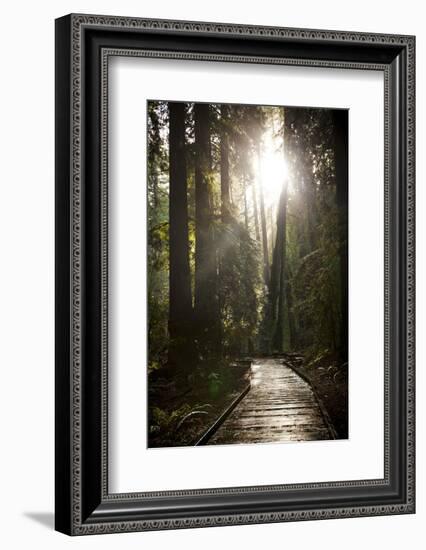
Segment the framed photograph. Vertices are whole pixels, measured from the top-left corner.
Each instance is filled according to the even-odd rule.
[[[72,535],[414,513],[414,241],[415,37],[405,36],[71,14],[56,21],[56,530]]]

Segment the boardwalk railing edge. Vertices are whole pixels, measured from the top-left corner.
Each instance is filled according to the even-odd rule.
[[[321,413],[329,431],[330,435],[333,440],[338,439],[338,435],[333,423],[325,406],[315,387],[308,377],[290,362],[284,359],[283,363],[289,367],[307,383],[311,389],[318,404],[321,411]]]
[[[251,382],[249,382],[242,392],[238,395],[216,420],[201,437],[195,444],[195,446],[199,446],[207,444],[207,443],[236,407],[247,394],[251,388]]]

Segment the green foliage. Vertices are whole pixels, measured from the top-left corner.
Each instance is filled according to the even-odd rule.
[[[248,341],[254,342],[257,337],[259,317],[259,307],[262,298],[261,294],[263,291],[260,272],[260,253],[258,245],[247,233],[244,227],[232,221],[229,225],[222,226],[220,235],[222,244],[221,269],[221,313],[224,351],[226,355],[237,355],[248,352]]]
[[[256,211],[250,191],[256,180],[253,162],[263,135],[271,126],[284,144],[292,184],[286,205],[285,274],[286,294],[284,298],[284,347],[314,354],[326,350],[333,354],[339,346],[342,327],[342,289],[341,250],[347,246],[344,216],[337,206],[334,131],[331,111],[324,109],[311,109],[228,105],[224,118],[221,105],[210,105],[210,151],[209,168],[204,175],[207,181],[210,200],[208,226],[213,236],[211,254],[215,257],[216,283],[209,288],[211,300],[217,302],[220,320],[220,342],[214,356],[202,359],[206,363],[261,350],[261,340],[270,338],[270,327],[265,321],[267,314],[268,289],[263,278],[263,244],[254,230],[260,226],[260,214]],[[169,297],[169,244],[168,103],[159,101],[148,104],[148,274],[149,368],[160,370],[167,362]],[[196,266],[195,185],[196,152],[194,126],[194,104],[188,103],[186,107],[186,169],[187,173],[189,262],[193,297]],[[227,137],[230,187],[230,211],[226,220],[221,210],[221,138]],[[276,237],[277,204],[268,207],[266,228],[270,263]],[[176,420],[191,411],[177,410],[165,419],[158,410],[155,425],[173,426]],[[208,382],[212,395],[225,390],[224,378],[212,371]]]
[[[347,246],[346,214],[337,203],[335,140],[332,111],[325,109],[308,109],[296,108],[286,110],[285,117],[286,154],[295,191],[288,204],[287,253],[288,263],[287,270],[293,306],[287,308],[287,315],[296,327],[296,338],[291,344],[291,348],[302,350],[309,355],[326,350],[333,354],[342,344],[343,319],[342,288],[348,283],[342,280],[342,252]],[[344,356],[348,350],[340,350]]]
[[[243,105],[214,105],[201,109],[188,102],[180,112],[185,124],[184,147],[173,140],[169,145],[169,103],[151,100],[148,104],[147,204],[148,230],[147,274],[148,314],[149,429],[150,446],[191,444],[211,420],[209,413],[219,414],[224,403],[233,395],[240,379],[229,365],[238,357],[261,353],[296,351],[305,356],[307,368],[336,386],[347,384],[344,314],[345,284],[342,276],[347,243],[347,213],[342,198],[341,172],[333,111],[325,109],[269,107]],[[180,217],[188,226],[189,267],[182,281],[172,275],[172,288],[187,288],[185,313],[169,325],[170,248],[169,227],[169,147],[174,147],[185,155],[187,210]],[[259,160],[266,145],[285,156],[290,180],[284,193],[284,176],[267,170],[268,178],[261,173]],[[185,189],[178,178],[172,182],[172,190],[179,188],[179,202],[183,211]],[[185,247],[181,243],[187,239],[185,234],[179,241],[172,239],[173,253]],[[200,132],[200,121],[208,128],[206,133]],[[180,330],[172,339],[169,334],[178,326]],[[179,297],[171,303],[174,312]]]
[[[167,119],[167,110],[163,102],[149,102],[148,107],[148,252],[147,260],[148,270],[148,340],[149,354],[148,363],[151,370],[157,368],[165,362],[167,353],[168,341],[168,293],[169,289],[168,280],[168,254],[169,250],[168,223],[168,179],[164,176],[168,166],[168,152],[164,137],[164,130]]]
[[[150,425],[149,430],[151,435],[161,437],[163,441],[174,439],[178,430],[185,424],[192,422],[200,415],[206,415],[209,413],[205,410],[211,406],[207,404],[191,406],[189,404],[185,404],[170,412],[155,406],[151,409]]]

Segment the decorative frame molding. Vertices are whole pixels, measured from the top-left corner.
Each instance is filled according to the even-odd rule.
[[[414,229],[415,37],[330,31],[83,15],[70,15],[56,20],[56,406],[56,529],[71,535],[346,517],[414,513]],[[107,351],[108,290],[107,211],[108,189],[107,148],[108,100],[108,58],[117,55],[253,63],[264,63],[383,71],[385,80],[385,320],[385,404],[384,479],[372,480],[148,493],[108,494],[107,455],[108,356]]]

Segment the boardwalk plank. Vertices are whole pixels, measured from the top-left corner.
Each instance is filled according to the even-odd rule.
[[[314,394],[309,385],[287,365],[283,365],[279,359],[263,359],[255,362],[251,367],[252,373],[251,389],[217,431],[208,444],[253,443],[296,441],[308,441],[333,439]]]

